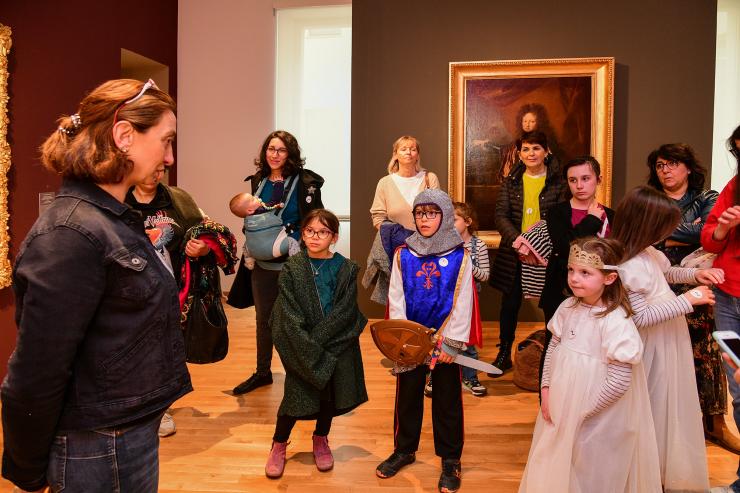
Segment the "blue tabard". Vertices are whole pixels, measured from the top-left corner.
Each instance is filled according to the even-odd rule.
[[[400,260],[407,319],[424,325],[435,330],[439,329],[452,311],[457,283],[465,252],[464,247],[460,246],[444,256],[436,256],[416,257],[404,246],[400,251]]]

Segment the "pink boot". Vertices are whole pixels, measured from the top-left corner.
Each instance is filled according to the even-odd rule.
[[[317,465],[318,470],[323,472],[331,470],[334,464],[334,459],[331,451],[328,445],[328,438],[325,436],[319,436],[313,435],[313,451],[316,467]]]
[[[265,473],[268,478],[275,479],[280,478],[283,474],[286,458],[286,450],[288,442],[275,442],[274,440],[272,445],[265,468]]]

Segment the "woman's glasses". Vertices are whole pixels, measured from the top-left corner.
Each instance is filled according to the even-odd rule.
[[[276,148],[271,146],[266,149],[267,154],[282,156],[287,156],[288,152],[288,148]]]
[[[314,230],[313,228],[307,227],[302,230],[303,237],[307,239],[310,238],[317,237],[323,240],[328,238],[332,236],[333,232],[327,229]]]
[[[442,214],[441,211],[433,210],[428,211],[424,211],[418,210],[420,211],[415,211],[414,214],[415,219],[420,220],[423,218],[428,218],[426,219],[432,220],[436,219],[437,216]]]
[[[680,163],[679,162],[674,160],[669,160],[671,161],[657,161],[655,167],[656,171],[661,171],[665,169],[672,170],[676,169]]]

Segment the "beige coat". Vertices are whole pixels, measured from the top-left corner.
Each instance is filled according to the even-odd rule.
[[[411,213],[411,205],[405,200],[400,191],[394,182],[391,175],[387,175],[380,179],[377,186],[374,198],[370,211],[373,223],[376,228],[385,220],[389,220],[401,225],[407,229],[414,231],[415,229],[414,219]],[[434,173],[427,171],[427,178],[421,182],[418,192],[422,192],[425,188],[436,189],[440,188],[438,177]]]

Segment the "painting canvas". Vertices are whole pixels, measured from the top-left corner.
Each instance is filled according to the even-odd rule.
[[[524,131],[538,130],[545,133],[554,163],[561,165],[576,156],[592,154],[602,163],[604,180],[599,197],[603,203],[609,203],[611,178],[611,123],[613,59],[568,59],[495,62],[460,62],[450,64],[450,192],[454,199],[469,202],[477,211],[481,236],[492,246],[497,246],[494,216],[496,199],[503,179],[518,160],[515,142]]]

